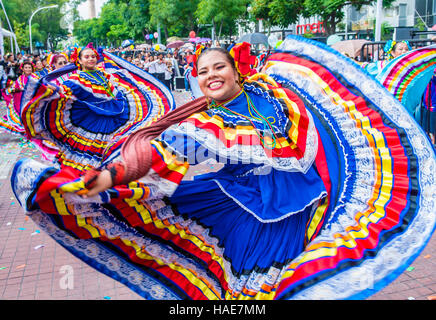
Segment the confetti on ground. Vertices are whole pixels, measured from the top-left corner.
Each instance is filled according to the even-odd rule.
[[[414,270],[416,268],[414,267],[409,267],[405,270],[409,271],[409,272]]]
[[[37,245],[39,246],[35,246],[34,249],[37,250],[45,246],[43,245]]]
[[[19,230],[23,231],[27,229],[25,228],[18,228],[18,230]]]
[[[6,267],[0,267],[0,270],[2,270],[6,269]]]
[[[21,269],[25,267],[27,265],[25,264],[21,265],[20,265],[15,268],[17,269]]]
[[[427,299],[430,300],[436,300],[436,295],[431,295],[433,296],[428,296]]]
[[[36,231],[31,234],[32,236],[35,235],[40,234],[40,231],[38,230],[34,230]]]
[[[426,259],[427,259],[431,257],[431,255],[429,254],[422,257]]]
[[[415,298],[413,297],[408,297],[408,300],[415,300]]]
[[[12,224],[13,223],[9,222],[6,224],[8,226]]]
[[[106,296],[102,297],[106,300],[110,300],[112,298],[108,296]]]

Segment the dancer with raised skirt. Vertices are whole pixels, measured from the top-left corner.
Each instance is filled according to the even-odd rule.
[[[99,154],[100,161],[82,156],[82,170],[67,167],[48,167],[32,160],[22,160],[16,165],[11,179],[13,190],[26,212],[37,224],[70,252],[100,271],[123,283],[146,299],[354,299],[365,298],[381,289],[403,271],[422,250],[435,228],[434,203],[436,199],[434,180],[436,158],[432,147],[402,105],[384,88],[358,66],[322,44],[290,35],[278,48],[283,51],[269,57],[263,69],[266,73],[244,77],[251,60],[247,54],[231,55],[223,49],[213,48],[199,52],[195,66],[199,84],[204,96],[150,121],[142,120],[134,129],[118,132]],[[223,166],[219,171],[195,176],[193,180],[184,179],[191,167],[205,161],[216,161]],[[50,117],[51,111],[36,108],[28,122],[28,127],[35,126],[32,119]],[[87,124],[75,119],[77,130]],[[71,144],[59,142],[59,146],[69,150]],[[82,103],[95,105],[94,96]],[[33,99],[26,105],[30,110]]]

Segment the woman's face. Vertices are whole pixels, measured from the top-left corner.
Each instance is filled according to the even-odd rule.
[[[28,64],[25,64],[23,67],[23,72],[25,76],[26,76],[30,75],[33,71],[32,66]]]
[[[61,68],[67,64],[67,60],[66,59],[61,57],[62,58],[58,58],[58,60],[54,64],[54,68],[57,69]]]
[[[37,70],[42,70],[44,67],[41,61],[39,59],[37,62],[36,60],[35,67]]]
[[[238,93],[240,89],[238,82],[239,78],[237,71],[232,66],[223,53],[216,51],[211,51],[201,56],[197,66],[198,68],[198,82],[201,90],[205,96],[213,99],[218,102],[224,101],[232,97]]]
[[[78,60],[84,70],[94,70],[96,66],[97,62],[97,57],[94,51],[90,49],[83,49],[83,50],[80,56],[79,60]]]
[[[394,58],[399,56],[405,53],[409,50],[407,44],[403,42],[400,42],[396,44],[395,49],[392,53],[392,54]]]

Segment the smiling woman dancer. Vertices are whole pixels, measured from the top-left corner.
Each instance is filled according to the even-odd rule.
[[[216,299],[363,298],[381,289],[408,266],[434,231],[435,221],[429,212],[434,193],[419,192],[429,187],[429,180],[418,174],[421,170],[429,173],[435,166],[435,154],[413,125],[403,128],[395,116],[407,116],[407,112],[388,92],[354,64],[322,45],[299,38],[288,37],[281,46],[285,52],[272,55],[265,64],[266,74],[251,74],[249,52],[244,45],[232,47],[231,55],[219,48],[206,49],[197,57],[198,82],[205,96],[181,106],[152,123],[122,135],[108,146],[102,162],[81,176],[64,169],[49,168],[31,160],[22,160],[16,165],[12,179],[13,189],[21,204],[36,223],[73,254],[149,299]],[[195,176],[193,180],[183,179],[192,166],[212,159],[224,166],[218,171]],[[419,142],[420,148],[415,152],[411,141]],[[394,113],[393,117],[384,110],[385,106]],[[413,244],[408,236],[410,232],[414,235]]]
[[[0,119],[0,127],[4,129],[9,132],[23,136],[24,134],[24,128],[21,122],[20,116],[21,106],[21,101],[24,89],[28,81],[29,77],[38,78],[34,73],[34,67],[33,63],[29,60],[22,63],[20,67],[21,74],[13,84],[4,91],[5,102],[7,100],[7,113],[4,117]]]
[[[103,153],[110,140],[118,134],[127,132],[144,121],[152,121],[174,108],[174,100],[166,88],[139,68],[128,66],[121,58],[108,54],[100,55],[93,47],[84,47],[75,51],[71,56],[73,62],[56,69],[38,81],[31,81],[27,87],[23,103],[22,120],[25,126],[27,139],[45,139],[53,142],[61,151],[57,156],[60,164],[80,170],[98,165],[103,157]],[[105,71],[97,67],[99,61],[105,61]],[[66,61],[62,55],[55,62]]]

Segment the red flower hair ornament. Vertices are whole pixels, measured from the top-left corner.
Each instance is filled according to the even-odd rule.
[[[30,64],[32,67],[32,71],[36,70],[35,69],[35,66],[33,62],[29,60],[26,60],[20,64],[19,69],[19,70],[23,71],[23,68],[25,64]]]
[[[229,53],[233,58],[235,62],[235,66],[239,74],[241,79],[241,84],[244,79],[258,72],[251,66],[255,66],[256,62],[256,56],[250,54],[251,43],[246,42],[245,42],[235,44],[230,50]]]

